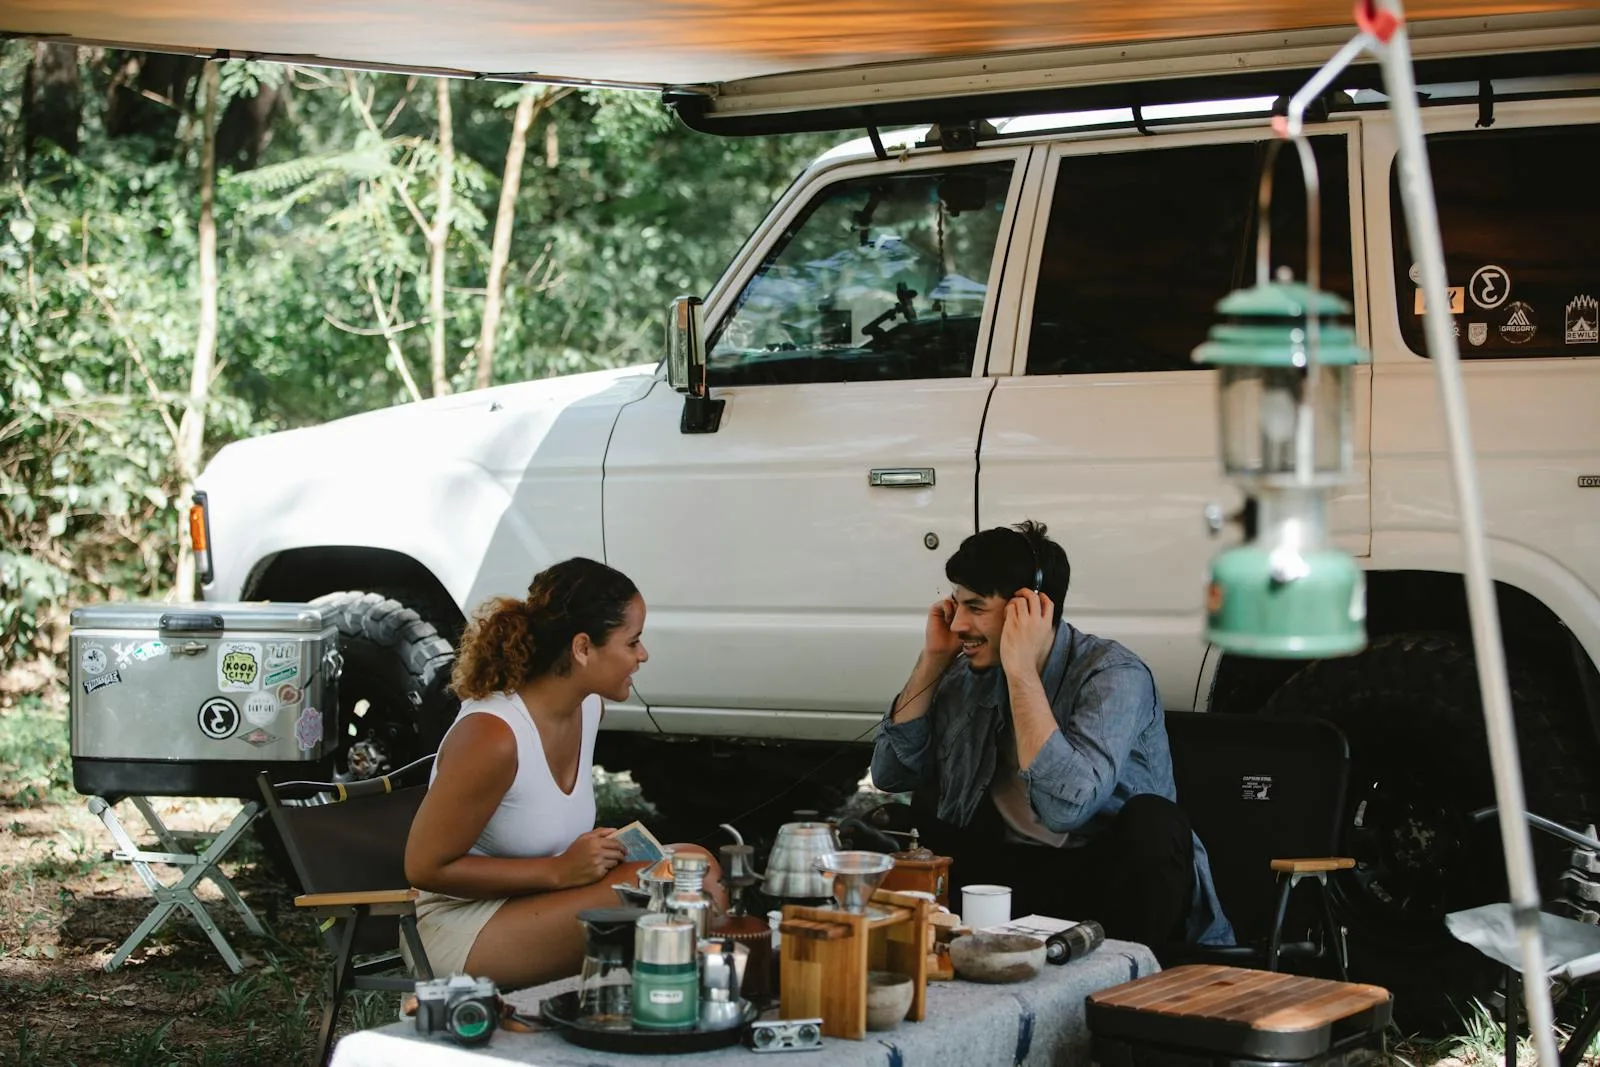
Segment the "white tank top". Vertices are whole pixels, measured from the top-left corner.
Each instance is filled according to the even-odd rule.
[[[582,734],[576,779],[571,794],[563,794],[552,776],[537,727],[519,695],[511,693],[464,701],[452,729],[471,714],[492,714],[508,724],[517,740],[517,768],[514,780],[469,853],[476,855],[511,858],[540,858],[561,855],[579,835],[595,828],[596,810],[592,773],[593,749],[602,707],[598,694],[586,698],[581,706]]]

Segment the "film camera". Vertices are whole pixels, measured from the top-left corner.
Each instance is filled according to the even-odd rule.
[[[416,1005],[416,1032],[424,1034],[443,1033],[463,1045],[479,1045],[487,1042],[497,1026],[500,1013],[500,999],[496,985],[491,979],[455,975],[448,978],[417,982],[415,987]]]
[[[822,1048],[821,1018],[814,1019],[768,1020],[753,1022],[746,1040],[754,1052],[798,1051]]]

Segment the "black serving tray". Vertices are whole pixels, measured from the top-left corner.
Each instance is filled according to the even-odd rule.
[[[759,1009],[746,1000],[742,1001],[743,1015],[739,1025],[718,1030],[700,1030],[660,1031],[637,1028],[622,1030],[594,1027],[582,1021],[578,1016],[579,994],[573,991],[540,1001],[540,1012],[543,1019],[559,1031],[564,1038],[575,1045],[601,1051],[655,1055],[702,1052],[738,1044],[751,1023],[759,1017]]]

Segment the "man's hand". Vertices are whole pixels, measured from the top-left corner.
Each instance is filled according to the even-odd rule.
[[[929,610],[925,627],[924,659],[932,663],[946,664],[960,652],[962,641],[951,632],[951,624],[954,618],[956,607],[952,597],[944,597],[934,603]]]
[[[612,837],[614,830],[607,828],[597,828],[580,835],[561,855],[565,886],[572,887],[588,885],[601,879],[625,859],[626,852],[623,844]]]
[[[1039,676],[1054,641],[1053,606],[1048,595],[1029,589],[1020,589],[1006,605],[1000,644],[1001,665],[1008,675],[1020,675],[1026,673]]]

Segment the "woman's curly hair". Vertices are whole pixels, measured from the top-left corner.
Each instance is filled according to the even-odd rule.
[[[583,632],[597,645],[603,645],[624,620],[627,606],[639,592],[632,581],[616,569],[588,558],[576,557],[557,563],[535,575],[525,600],[502,597],[484,603],[466,628],[452,673],[451,688],[461,699],[476,699],[516,689],[526,682],[552,672],[563,676],[571,671],[571,640]]]

